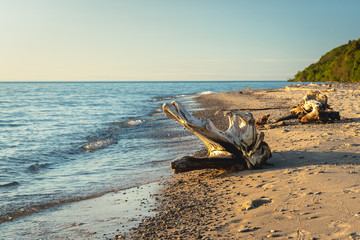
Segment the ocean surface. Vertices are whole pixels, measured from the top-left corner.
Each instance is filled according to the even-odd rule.
[[[200,106],[192,99],[200,94],[247,89],[272,88],[284,87],[290,83],[283,81],[262,81],[222,82],[217,82],[40,82],[22,83],[0,82],[0,224],[42,209],[68,202],[81,200],[109,192],[142,185],[172,175],[169,165],[170,161],[200,149],[203,145],[179,124],[172,120],[166,119],[161,110],[162,103],[177,100],[193,112]]]

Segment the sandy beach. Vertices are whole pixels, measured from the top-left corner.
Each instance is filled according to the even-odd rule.
[[[118,238],[135,239],[264,239],[268,238],[285,239],[360,239],[360,85],[314,85],[297,85],[283,89],[265,90],[248,90],[228,92],[200,96],[197,100],[205,109],[192,114],[200,119],[210,118],[219,129],[225,130],[228,124],[222,113],[223,110],[235,109],[245,112],[251,112],[256,119],[270,113],[270,121],[287,114],[309,90],[318,90],[327,95],[329,104],[334,110],[340,112],[341,120],[330,123],[301,124],[297,119],[268,125],[258,130],[265,133],[265,140],[271,148],[273,155],[269,162],[274,165],[258,170],[247,170],[236,172],[227,172],[220,170],[202,170],[174,175],[162,190],[156,208],[157,216],[147,218],[130,234],[119,234]]]

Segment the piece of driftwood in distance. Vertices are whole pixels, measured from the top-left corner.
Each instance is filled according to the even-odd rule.
[[[232,165],[237,169],[249,169],[260,168],[271,156],[271,151],[269,146],[264,140],[264,133],[259,133],[256,131],[255,120],[251,113],[243,113],[239,111],[225,111],[224,114],[229,118],[229,125],[228,130],[224,132],[217,129],[209,119],[206,119],[202,122],[194,117],[179,103],[174,101],[170,103],[164,103],[163,110],[167,117],[178,122],[203,141],[207,149],[208,153],[205,158],[187,157],[181,158],[174,161],[171,166],[175,173],[201,169],[212,168],[226,169]]]
[[[225,109],[223,108],[216,111],[214,115],[216,115],[220,113],[220,112],[229,111],[257,111],[274,110],[278,110],[286,108],[287,107],[280,106],[278,107],[274,107],[258,108],[249,108],[233,109]]]
[[[267,124],[269,121],[270,114],[265,114],[267,115],[264,115],[256,120],[255,122],[256,126],[261,126]]]
[[[275,122],[285,121],[287,120],[296,119],[300,118],[296,115],[294,114],[289,114],[289,115],[281,117],[275,120]]]
[[[290,115],[285,116],[275,120],[275,122],[283,121],[293,119],[299,119],[300,123],[322,122],[326,123],[327,122],[336,120],[340,120],[340,116],[339,112],[333,111],[328,111],[333,109],[327,103],[328,99],[326,95],[322,94],[318,91],[309,91],[303,98],[299,104],[290,111]]]

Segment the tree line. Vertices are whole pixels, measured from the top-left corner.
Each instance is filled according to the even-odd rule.
[[[295,82],[360,82],[360,39],[356,40],[350,41],[348,43],[335,48],[327,53],[321,57],[319,61],[309,66],[304,70],[297,73],[294,78],[289,80]]]

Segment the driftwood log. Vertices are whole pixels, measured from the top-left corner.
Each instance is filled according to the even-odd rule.
[[[269,146],[264,140],[264,133],[257,133],[255,125],[255,119],[251,113],[245,113],[235,110],[223,112],[229,118],[229,125],[228,130],[224,132],[217,129],[209,119],[206,119],[202,122],[191,115],[180,103],[174,101],[170,103],[164,103],[163,110],[167,117],[178,122],[199,138],[206,146],[208,153],[206,157],[198,157],[186,156],[173,161],[170,166],[176,173],[209,168],[219,169],[238,170],[261,168],[271,156],[271,151]]]
[[[327,123],[326,122],[337,120],[340,120],[340,116],[339,112],[333,111],[328,104],[328,99],[326,95],[322,94],[318,91],[309,91],[303,98],[300,103],[296,106],[290,111],[290,115],[285,116],[280,118],[275,121],[276,122],[292,119],[299,119],[300,123],[321,122]]]

